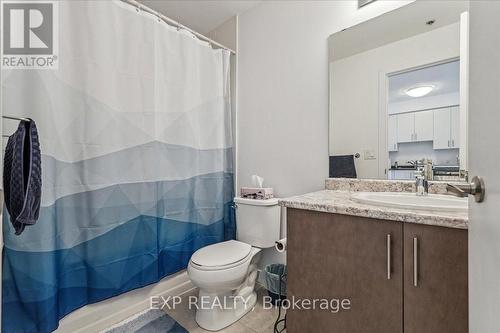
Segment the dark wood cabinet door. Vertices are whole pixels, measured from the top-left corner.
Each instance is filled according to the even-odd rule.
[[[391,222],[344,215],[325,213],[287,208],[287,230],[288,244],[287,257],[288,269],[287,284],[289,300],[298,299],[350,299],[351,310],[341,310],[337,313],[333,313],[328,310],[320,310],[290,309],[287,313],[287,333],[401,333],[403,329],[402,252],[403,223]],[[387,234],[391,237],[390,266],[390,280],[387,275]]]
[[[468,333],[468,246],[467,231],[458,229],[406,223],[404,229],[404,333]]]

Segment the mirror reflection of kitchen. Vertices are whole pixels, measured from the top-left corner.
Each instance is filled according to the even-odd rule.
[[[414,180],[423,176],[428,180],[443,181],[466,180],[468,171],[467,132],[468,106],[468,20],[468,3],[457,1],[416,1],[412,4],[333,34],[329,38],[329,64],[330,90],[329,137],[330,177],[346,177],[364,179],[395,179]]]
[[[451,61],[444,62],[388,75],[387,138],[389,157],[387,172],[387,179],[414,179],[418,175],[424,174],[428,179],[441,180],[458,180],[460,176],[460,114],[459,110],[460,98],[460,61],[456,59]]]

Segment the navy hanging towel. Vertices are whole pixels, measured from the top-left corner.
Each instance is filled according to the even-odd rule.
[[[21,121],[15,133],[9,137],[4,158],[4,168],[3,179],[6,207],[9,213],[11,222],[15,230],[15,235],[20,235],[24,230],[26,226],[35,224],[38,218],[40,209],[42,184],[41,177],[41,154],[38,133],[35,122],[31,119],[28,121]]]

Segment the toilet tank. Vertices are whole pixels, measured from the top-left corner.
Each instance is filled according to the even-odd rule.
[[[276,241],[280,239],[280,222],[281,208],[278,204],[278,199],[274,198],[265,200],[251,199],[236,197],[234,200],[236,207],[236,216],[237,240],[241,241],[256,247],[263,248],[267,248],[274,247]]]

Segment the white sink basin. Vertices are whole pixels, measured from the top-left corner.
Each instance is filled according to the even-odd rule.
[[[430,194],[426,196],[418,196],[414,193],[394,192],[356,192],[351,195],[351,199],[357,202],[365,204],[390,207],[404,209],[421,210],[441,212],[467,212],[468,206],[468,202],[467,198],[460,198],[447,195],[442,195]]]

